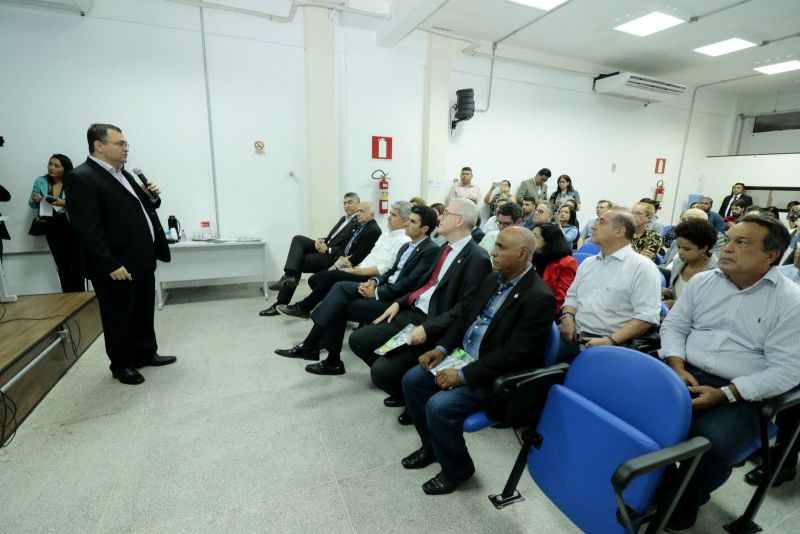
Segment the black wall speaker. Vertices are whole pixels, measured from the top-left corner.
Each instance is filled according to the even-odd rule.
[[[474,94],[474,89],[463,89],[456,91],[457,103],[453,106],[455,111],[455,112],[451,127],[454,129],[457,125],[458,122],[469,120],[473,117],[475,109]]]

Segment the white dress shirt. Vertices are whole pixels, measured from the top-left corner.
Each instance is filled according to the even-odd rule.
[[[355,212],[354,214],[349,216],[345,216],[341,223],[337,226],[330,236],[330,239],[332,239],[344,229],[351,220],[355,217]]]
[[[405,233],[405,229],[398,229],[381,234],[369,254],[363,259],[359,265],[360,268],[377,267],[379,275],[386,273],[391,268],[402,245],[410,241],[410,239]]]
[[[659,325],[661,304],[661,275],[653,261],[633,251],[629,244],[605,258],[602,253],[584,260],[578,268],[576,276],[566,295],[564,305],[576,308],[575,320],[577,332],[604,336],[611,335],[632,319],[636,319],[655,325]]]
[[[661,349],[658,354],[663,358],[675,356],[708,373],[731,381],[745,400],[761,400],[781,394],[800,383],[800,313],[800,287],[781,275],[777,268],[771,268],[762,279],[746,289],[738,289],[720,269],[700,273],[692,277],[683,293],[664,320],[661,329]]]
[[[90,158],[105,169],[139,202],[146,221],[151,234],[151,237],[154,241],[154,229],[151,221],[140,199],[122,172],[120,168],[115,168],[109,164],[93,156],[89,155]]]
[[[458,255],[471,240],[473,236],[469,235],[454,243],[449,245],[452,249],[445,260],[440,271],[437,281],[421,295],[420,295],[415,304],[415,307],[427,315],[431,299],[438,286],[439,281],[443,278]],[[446,248],[448,243],[441,246]]]

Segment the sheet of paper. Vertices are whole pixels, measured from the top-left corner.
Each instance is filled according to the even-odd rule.
[[[380,347],[373,352],[379,355],[384,355],[394,349],[407,344],[409,338],[416,325],[412,324],[408,324],[399,332],[387,341]]]
[[[42,198],[39,204],[39,216],[47,217],[51,217],[53,214],[53,205]]]

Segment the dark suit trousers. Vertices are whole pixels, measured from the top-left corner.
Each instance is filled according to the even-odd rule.
[[[404,310],[397,314],[391,323],[383,322],[377,325],[371,324],[358,329],[351,334],[349,340],[349,345],[352,351],[369,366],[372,382],[390,395],[399,398],[403,398],[402,383],[403,375],[414,366],[418,364],[418,357],[436,345],[430,340],[421,345],[400,347],[383,356],[379,356],[373,352],[409,324],[419,325],[426,319],[426,315],[418,311]]]
[[[133,366],[154,356],[158,350],[154,328],[155,280],[153,272],[133,274],[133,281],[116,281],[109,278],[91,278],[99,304],[107,354],[111,362],[110,367],[112,371],[129,366]]]
[[[357,291],[357,284],[365,281],[370,278],[366,276],[353,274],[344,271],[336,270],[325,270],[317,273],[311,276],[308,282],[313,291],[305,298],[297,303],[302,309],[308,313],[316,307],[329,293],[334,285],[340,282],[351,282],[356,284],[356,296],[358,296]]]
[[[85,278],[82,254],[78,240],[67,219],[66,215],[57,214],[48,219],[46,230],[46,239],[57,268],[58,275],[63,293],[86,291]]]
[[[315,245],[315,241],[305,236],[295,235],[292,240],[284,269],[285,274],[292,276],[297,280],[299,280],[301,273],[316,273],[325,270],[335,263],[337,257],[329,254],[321,254],[316,251]],[[294,288],[291,289],[283,289],[278,294],[277,303],[282,304],[286,304],[290,303],[295,290]]]
[[[347,321],[355,321],[361,323],[369,323],[379,316],[388,307],[388,303],[372,299],[364,299],[358,293],[358,282],[339,282],[334,284],[327,296],[314,310],[311,314],[311,319],[325,330],[319,347],[328,349],[328,362],[333,363],[340,361],[340,354],[343,342]]]

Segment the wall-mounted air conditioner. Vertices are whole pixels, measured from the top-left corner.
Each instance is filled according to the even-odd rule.
[[[615,72],[617,73],[603,74],[593,79],[593,90],[597,93],[648,102],[658,102],[684,94],[687,88],[683,85],[629,72]]]
[[[84,17],[91,9],[95,0],[0,0],[0,3],[22,5],[28,7],[34,7],[47,8],[75,12]]]

